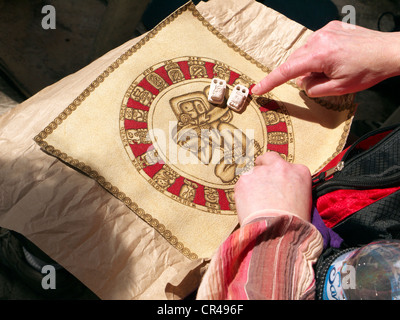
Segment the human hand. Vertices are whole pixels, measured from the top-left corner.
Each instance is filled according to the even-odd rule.
[[[286,211],[298,216],[307,221],[311,220],[312,193],[311,186],[311,173],[305,165],[287,163],[278,153],[272,152],[267,152],[256,159],[255,166],[251,172],[241,176],[235,186],[234,192],[236,207],[240,224],[242,225],[244,220],[252,214],[261,210],[268,210],[268,215],[275,216],[278,211]]]
[[[348,24],[338,21],[333,21],[314,33],[308,38],[307,43],[292,54],[287,61],[274,70],[251,90],[254,94],[261,95],[290,80],[297,78],[296,84],[311,97],[334,96],[358,92],[369,88],[386,79],[400,74],[400,33],[387,33],[371,30],[357,26],[350,28]]]

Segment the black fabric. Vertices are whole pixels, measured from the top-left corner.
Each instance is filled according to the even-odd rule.
[[[85,300],[98,300],[99,298],[70,273],[65,269],[56,269],[56,289],[46,289],[42,288],[42,281],[45,275],[32,267],[26,260],[23,250],[29,241],[13,231],[0,227],[0,264],[10,273],[21,281],[25,285],[32,290],[32,299],[53,299],[70,300],[74,299]],[[35,254],[39,252],[38,248],[32,244],[29,248],[36,247]],[[50,264],[54,261],[49,258],[45,260]],[[44,252],[41,257],[47,257]]]
[[[366,179],[371,182],[371,187],[374,187],[378,181],[400,173],[400,127],[396,129],[374,147],[364,152],[358,152],[353,154],[353,152],[346,156],[345,162],[347,163],[344,169],[337,174],[337,179],[347,179],[351,178],[360,179]],[[396,183],[400,183],[398,179]]]
[[[331,21],[338,20],[340,16],[336,6],[331,0],[304,0],[300,1],[296,0],[258,0],[258,1],[275,10],[313,31],[315,31],[323,27]]]
[[[378,130],[367,135],[356,142],[343,157],[344,167],[330,179],[317,185],[313,190],[314,200],[318,201],[318,197],[337,190],[359,190],[388,188],[400,186],[400,126],[396,126]],[[344,240],[340,248],[327,248],[322,254],[314,267],[316,276],[316,298],[321,299],[327,270],[335,258],[347,251],[367,244],[377,240],[388,239],[400,239],[400,190],[399,190],[373,203],[354,213],[336,225],[332,229]],[[358,146],[375,135],[382,135],[385,131],[389,132],[383,139],[366,149],[358,148]]]
[[[369,243],[378,239],[400,239],[400,190],[358,211],[334,227],[333,230],[343,238],[347,245],[354,246],[360,246]]]
[[[365,151],[363,151],[356,147],[375,134],[371,133],[363,137],[350,148],[343,157],[344,167],[343,169],[335,173],[334,177],[316,186],[313,191],[315,200],[324,195],[330,192],[342,189],[373,189],[394,187],[400,185],[400,126],[396,126],[390,128],[377,130],[376,135],[380,135],[386,131],[391,131],[388,135],[376,144]]]
[[[323,195],[337,190],[346,189],[353,189],[358,190],[387,188],[400,186],[400,125],[368,134],[368,136],[361,138],[343,157],[344,165],[343,169],[335,174],[333,178],[316,187],[314,191],[317,200],[319,195]],[[342,221],[332,228],[344,241],[348,246],[359,246],[380,239],[400,239],[400,191],[397,191],[373,203],[354,213]],[[358,146],[375,135],[382,135],[386,131],[391,131],[384,138],[361,153]]]

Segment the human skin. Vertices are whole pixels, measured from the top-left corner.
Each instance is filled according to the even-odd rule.
[[[292,79],[296,79],[297,85],[311,97],[334,96],[357,92],[367,89],[388,78],[400,75],[400,32],[385,33],[347,24],[337,21],[333,21],[311,35],[304,46],[295,51],[286,62],[274,70],[252,89],[252,93],[259,95],[266,93]],[[235,201],[240,223],[257,211],[265,210],[265,215],[275,215],[273,210],[290,212],[310,222],[311,212],[311,174],[306,166],[286,163],[277,153],[269,152],[257,158],[256,165],[250,174],[242,175],[235,186]]]
[[[255,166],[249,173],[241,175],[234,189],[235,200],[237,212],[240,224],[243,225],[243,220],[252,214],[261,210],[267,210],[264,216],[275,216],[278,211],[275,210],[288,212],[301,218],[307,221],[311,221],[312,192],[311,194],[311,174],[309,170],[306,166],[299,164],[292,164],[286,161],[276,152],[268,152],[256,158]]]
[[[252,91],[254,94],[261,95],[290,80],[297,78],[296,84],[311,97],[334,96],[358,92],[367,89],[388,78],[400,75],[400,32],[381,32],[347,24],[339,21],[333,21],[311,35],[305,45],[296,50],[287,61],[275,69],[255,86]]]

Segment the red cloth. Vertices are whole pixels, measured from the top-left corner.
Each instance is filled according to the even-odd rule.
[[[316,204],[317,209],[320,215],[327,227],[331,228],[352,214],[381,199],[395,192],[400,189],[400,186],[398,187],[382,189],[360,190],[340,190],[329,193],[319,198]],[[389,130],[378,134],[373,135],[357,144],[356,148],[358,149],[367,150],[375,145],[393,131]],[[351,146],[344,150],[325,166],[320,172],[323,172],[336,166]]]
[[[332,192],[320,197],[317,201],[316,207],[327,227],[332,228],[347,217],[354,213],[379,200],[399,190],[400,190],[400,186],[396,187],[383,189],[359,190],[340,190]]]

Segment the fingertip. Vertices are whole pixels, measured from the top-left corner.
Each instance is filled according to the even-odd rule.
[[[256,94],[257,95],[261,95],[270,92],[275,86],[273,82],[273,74],[271,73],[268,75],[256,84],[252,89],[252,93]]]
[[[328,88],[323,87],[321,91],[321,87],[317,85],[309,87],[303,89],[309,98],[317,98],[324,97],[332,95],[333,96],[334,94],[330,92],[332,91],[327,90]]]
[[[252,89],[252,93],[258,95],[262,94],[261,91],[261,87],[259,83],[255,85]]]
[[[271,89],[264,83],[266,82],[264,78],[262,81],[255,85],[252,89],[252,93],[257,95],[261,95],[266,93],[270,91]]]
[[[290,74],[292,71],[289,63],[285,63],[272,71],[263,79],[255,86],[253,88],[252,93],[259,95],[267,93],[271,91],[275,88],[287,82],[292,78]]]
[[[340,84],[340,80],[337,80],[329,78],[323,73],[314,73],[306,77],[302,80],[301,87],[306,93],[308,97],[313,98],[342,95],[347,93],[346,90],[342,90],[343,86]]]
[[[255,163],[257,165],[267,165],[271,163],[272,162],[276,162],[284,159],[280,156],[280,154],[274,151],[268,151],[256,158]]]
[[[317,98],[318,96],[314,94],[314,90],[311,88],[307,88],[309,89],[304,89],[304,90],[308,97],[313,98]]]
[[[298,88],[303,90],[304,84],[304,79],[307,77],[303,76],[299,76],[301,77],[296,78],[295,82]]]

